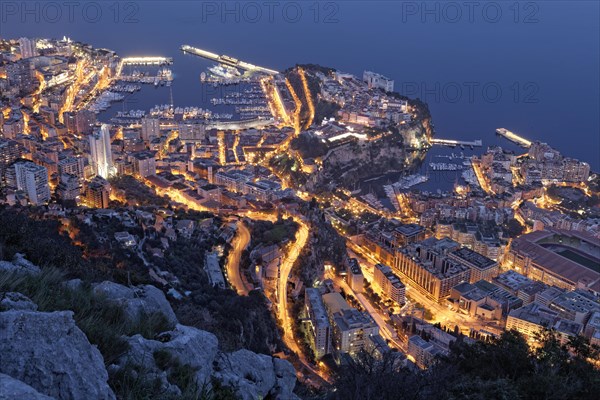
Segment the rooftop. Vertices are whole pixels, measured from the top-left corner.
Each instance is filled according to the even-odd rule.
[[[588,267],[581,263],[574,261],[574,258],[568,258],[554,251],[550,248],[542,246],[542,244],[547,246],[554,242],[559,246],[569,249],[573,249],[577,252],[585,253],[591,257],[596,257],[596,252],[600,247],[600,241],[587,234],[581,232],[571,231],[554,230],[552,231],[536,231],[522,236],[514,240],[511,246],[511,250],[527,256],[536,264],[553,274],[559,276],[575,285],[579,283],[589,286],[600,280],[600,273]]]
[[[340,293],[336,292],[327,293],[322,296],[323,303],[329,312],[329,314],[334,314],[343,310],[351,309],[352,308],[341,295]]]
[[[452,254],[462,261],[464,261],[480,270],[485,270],[494,267],[498,263],[489,258],[484,256],[479,253],[465,247],[461,248],[450,253]]]
[[[329,325],[329,321],[327,315],[321,296],[319,289],[315,288],[308,288],[305,290],[305,294],[309,301],[310,302],[313,315],[313,323],[319,327],[325,327]]]

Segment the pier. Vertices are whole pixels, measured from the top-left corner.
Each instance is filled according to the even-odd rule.
[[[482,140],[478,139],[473,141],[466,141],[446,139],[433,138],[429,141],[433,145],[443,145],[453,147],[459,146],[480,147],[482,146]]]
[[[521,147],[528,148],[531,146],[532,142],[504,128],[499,128],[495,130],[497,134],[504,137],[509,140],[521,146]]]
[[[138,65],[142,66],[155,65],[159,66],[166,65],[170,65],[173,63],[173,59],[169,57],[164,57],[151,56],[147,57],[130,57],[122,58],[118,64],[115,76],[118,77],[120,76],[122,72],[123,66],[128,65]]]
[[[173,59],[168,57],[128,57],[121,59],[121,63],[124,65],[169,65],[173,63]]]
[[[182,45],[181,50],[186,53],[194,55],[220,63],[252,72],[260,72],[265,73],[271,75],[275,75],[280,72],[274,70],[254,65],[234,58],[226,55],[220,55],[204,50],[187,45]]]

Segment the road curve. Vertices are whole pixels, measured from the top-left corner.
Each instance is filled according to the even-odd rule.
[[[227,275],[230,283],[239,295],[248,295],[249,291],[242,277],[241,266],[240,264],[242,251],[247,247],[250,241],[250,233],[248,229],[242,221],[237,221],[236,226],[236,235],[232,244],[233,249],[231,251],[228,258],[226,266]]]

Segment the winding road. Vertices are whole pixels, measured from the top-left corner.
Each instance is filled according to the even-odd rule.
[[[240,295],[248,295],[249,291],[242,277],[241,266],[240,264],[242,251],[247,248],[251,238],[249,230],[242,221],[237,221],[236,226],[236,235],[233,241],[233,248],[229,255],[226,266],[227,277],[228,277],[230,283],[238,293]]]

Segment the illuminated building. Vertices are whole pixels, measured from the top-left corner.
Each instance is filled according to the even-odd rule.
[[[85,202],[88,207],[97,208],[108,208],[109,203],[109,199],[111,188],[110,184],[106,180],[99,176],[97,176],[90,182],[85,186],[84,194],[84,198]]]
[[[379,329],[377,325],[368,313],[360,312],[349,305],[338,292],[323,294],[322,299],[328,314],[330,322],[333,327],[332,343],[338,355],[347,354],[354,356],[368,345],[369,336],[379,335]]]
[[[331,352],[331,327],[319,289],[315,288],[307,288],[305,291],[305,305],[310,323],[310,330],[313,340],[313,350],[316,358],[318,359]]]
[[[520,308],[510,311],[507,319],[506,330],[515,330],[522,334],[527,338],[531,340],[535,339],[536,335],[546,329],[550,329],[555,323],[558,318],[558,313],[538,303],[534,302]]]
[[[30,58],[35,56],[37,55],[36,48],[36,40],[23,37],[19,39],[19,46],[22,59]]]
[[[364,284],[364,277],[360,266],[356,258],[351,258],[349,262],[348,268],[348,272],[346,276],[348,284],[353,291],[360,294],[363,290]]]
[[[383,90],[387,92],[393,92],[394,88],[394,81],[380,74],[369,71],[364,71],[363,76],[363,81],[367,83],[369,88],[378,88]]]
[[[559,230],[551,230],[535,231],[513,240],[505,260],[506,265],[532,279],[547,284],[570,290],[582,288],[598,293],[600,292],[600,272],[593,269],[600,261],[597,256],[600,252],[600,241],[592,236],[582,232]]]
[[[22,156],[23,150],[19,143],[15,141],[11,140],[0,139],[0,186],[5,186],[5,177],[6,169],[15,161]]]
[[[459,248],[459,244],[447,238],[439,240],[432,238],[397,250],[394,262],[394,270],[398,272],[403,282],[409,283],[427,297],[435,301],[439,301],[449,296],[452,288],[460,283],[469,281],[470,275],[470,268],[448,257],[449,252]]]
[[[141,137],[145,142],[149,142],[156,138],[160,137],[160,129],[159,118],[145,117],[141,121]]]
[[[156,164],[155,153],[151,151],[143,151],[134,153],[130,156],[133,166],[133,172],[137,175],[143,178],[152,175],[156,175]]]
[[[62,175],[63,174],[69,174],[77,176],[79,180],[84,180],[84,175],[85,163],[83,157],[67,157],[58,161],[58,173]]]
[[[80,189],[79,178],[75,175],[64,173],[60,175],[59,183],[57,187],[56,192],[58,196],[61,200],[77,200],[80,195]]]
[[[441,346],[435,343],[426,341],[418,335],[415,335],[409,338],[408,343],[407,354],[411,356],[415,360],[415,364],[420,368],[424,369],[430,366],[435,362],[436,358],[441,356],[447,353]]]
[[[96,174],[96,175],[106,179],[113,175],[114,175],[115,169],[113,165],[110,135],[108,125],[104,124],[98,131],[89,136],[90,143],[91,163]]]
[[[392,271],[391,267],[381,264],[376,264],[374,270],[374,275],[373,273],[374,280],[384,294],[395,302],[401,305],[406,303],[405,292],[405,286],[397,276]]]
[[[48,173],[46,168],[29,161],[22,161],[14,164],[16,184],[18,190],[23,190],[27,195],[30,203],[34,205],[38,205],[46,203],[50,200],[50,191],[48,181]]]
[[[465,247],[459,249],[449,253],[449,257],[469,267],[471,271],[470,276],[470,282],[473,283],[482,280],[490,281],[498,275],[499,269],[498,263],[476,252]]]

